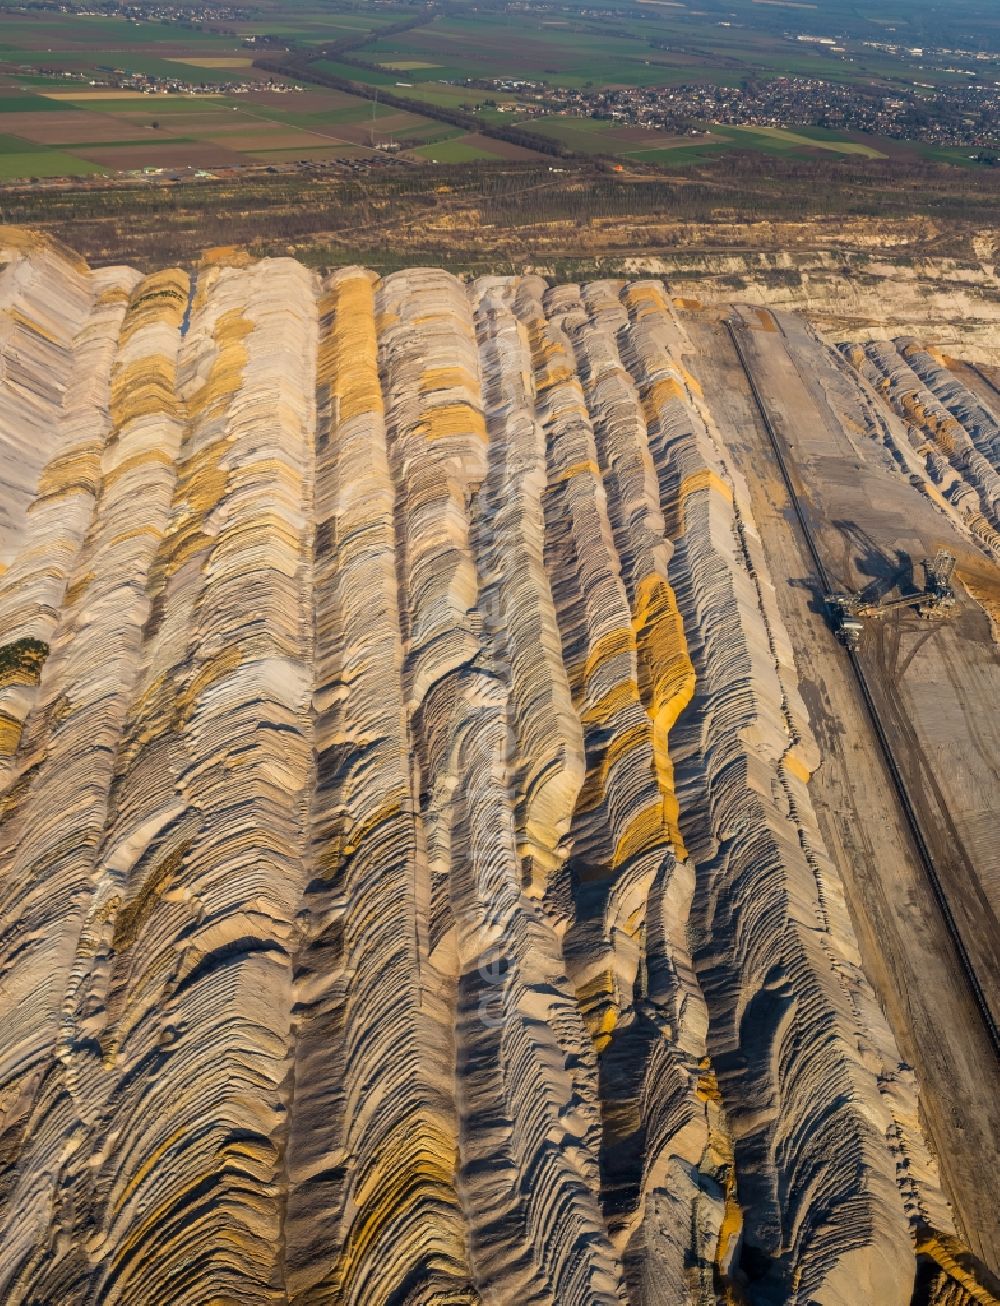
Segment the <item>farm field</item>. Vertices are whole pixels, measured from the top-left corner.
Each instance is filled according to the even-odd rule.
[[[540,158],[536,153],[512,143],[483,136],[477,133],[469,133],[462,135],[456,134],[451,138],[417,148],[412,153],[421,159],[440,164],[463,163],[479,160],[494,160],[527,161]]]
[[[413,69],[405,76],[414,83],[465,78],[518,78],[549,81],[554,85],[581,87],[589,83],[630,86],[669,84],[685,66],[665,52],[650,49],[649,38],[621,37],[551,24],[519,14],[497,19],[490,16],[442,19],[426,27],[373,42],[365,56],[375,62],[425,60],[434,66]]]
[[[869,144],[849,138],[848,134],[819,128],[799,128],[793,129],[731,126],[715,126],[697,135],[682,135],[595,119],[552,116],[532,121],[532,130],[558,141],[579,154],[610,156],[621,159],[670,165],[691,162],[731,148],[748,149],[774,154],[809,155],[819,151],[877,159],[886,157],[874,136]]]
[[[577,153],[623,157],[635,155],[651,149],[665,149],[691,144],[691,138],[603,120],[582,118],[552,116],[533,120],[532,130],[558,141]]]
[[[847,134],[820,128],[802,128],[788,129],[775,127],[713,126],[710,135],[740,147],[757,149],[766,152],[799,154],[822,150],[844,155],[853,155],[875,159],[887,157],[873,144],[861,143],[849,138]],[[872,136],[871,141],[879,140]]]
[[[253,66],[261,51],[244,42],[266,26],[271,38],[307,43],[359,38],[393,22],[393,14],[338,13],[319,6],[294,12],[283,5],[262,8],[259,20],[210,31],[186,24],[16,10],[0,3],[0,181],[82,176],[147,169],[198,169],[373,156],[374,148],[397,136],[421,145],[448,133],[440,123],[418,114],[404,114],[334,90],[297,86],[292,79],[275,78]],[[146,79],[152,91],[172,84],[179,93],[141,93],[111,84],[133,76]]]
[[[0,90],[0,179],[83,175],[154,168],[182,169],[372,157],[379,147],[391,144],[409,160],[457,163],[478,159],[529,159],[539,157],[530,150],[462,130],[429,118],[332,89],[311,86],[283,92],[265,89],[240,95],[146,95],[131,91],[27,87],[12,82]]]
[[[86,175],[149,168],[206,168],[320,159],[371,157],[375,148],[393,143],[408,160],[458,164],[476,159],[540,158],[531,150],[337,90],[317,87],[282,93],[264,90],[246,95],[151,96],[119,91],[52,91],[0,85],[0,179]],[[715,126],[701,135],[681,135],[601,120],[556,116],[529,119],[480,108],[483,121],[522,126],[530,132],[556,141],[574,153],[674,168],[709,159],[731,149],[807,157],[818,152],[879,160],[900,151],[902,143],[852,139],[845,133],[810,128],[784,129]],[[957,149],[929,152],[902,145],[903,152],[961,163],[966,152]],[[469,99],[445,96],[445,107],[469,106]]]
[[[637,167],[687,168],[738,150],[794,158],[835,157],[975,165],[969,149],[886,139],[818,127],[706,126],[700,134],[648,129],[581,117],[537,116],[536,88],[672,88],[682,84],[736,86],[745,81],[797,75],[839,83],[922,88],[921,96],[973,75],[961,67],[922,62],[923,44],[970,41],[976,49],[1000,49],[1000,18],[985,0],[963,0],[949,17],[895,0],[870,18],[846,0],[817,5],[755,0],[610,0],[616,18],[598,18],[585,6],[532,10],[338,7],[342,0],[294,5],[288,0],[252,0],[217,21],[142,20],[85,12],[27,10],[0,0],[0,181],[150,170],[197,169],[369,158],[389,147],[410,164],[541,158],[533,146],[542,137],[579,156],[597,156]],[[1000,80],[1000,57],[983,55],[974,75]],[[486,129],[507,128],[511,138],[502,142],[477,131],[470,114]],[[309,76],[335,78],[344,89],[316,86]],[[258,61],[290,64],[282,74],[257,66]]]
[[[205,168],[306,159],[371,157],[374,147],[391,140],[426,143],[454,131],[433,120],[373,103],[336,90],[313,87],[282,92],[263,88],[246,94],[156,95],[62,84],[29,87],[9,75],[0,82],[0,179],[83,175],[148,168]]]
[[[99,171],[98,165],[59,150],[35,148],[20,138],[0,135],[0,179],[28,176],[42,177],[84,175]]]
[[[500,15],[484,13],[444,17],[410,31],[376,38],[366,49],[365,59],[396,70],[405,65],[406,79],[417,85],[431,81],[483,77],[544,80],[555,86],[667,86],[691,80],[734,85],[734,77],[787,75],[820,77],[832,82],[907,81],[917,62],[876,49],[859,37],[885,35],[876,25],[859,24],[857,16],[804,7],[794,11],[794,30],[790,31],[790,9],[753,0],[734,0],[734,4],[630,6],[612,26],[586,17],[574,19],[520,11]],[[858,31],[858,38],[843,37],[846,44],[833,49],[811,34],[835,31],[839,21]],[[933,85],[961,81],[963,73],[921,66],[919,79]],[[361,78],[373,81],[377,75],[360,69]],[[916,30],[909,22],[895,31]]]

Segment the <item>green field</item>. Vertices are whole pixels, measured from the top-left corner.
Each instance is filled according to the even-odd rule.
[[[41,178],[85,175],[102,171],[100,167],[95,164],[59,150],[34,146],[18,138],[0,135],[0,179],[7,180],[35,177]]]
[[[678,146],[667,149],[651,149],[638,151],[628,157],[636,162],[653,164],[661,167],[676,168],[707,162],[725,152],[728,147],[722,141],[707,141],[703,144]]]
[[[583,154],[612,154],[620,152],[611,138],[615,125],[610,121],[584,118],[553,116],[533,119],[529,125],[532,131],[558,141],[574,151]]]
[[[818,128],[790,129],[772,127],[712,126],[711,134],[729,141],[737,147],[777,153],[798,153],[818,149],[846,155],[857,155],[870,158],[883,158],[887,156],[872,145],[858,143],[842,134]]]
[[[772,154],[805,156],[817,150],[871,158],[885,158],[886,154],[878,148],[878,138],[872,138],[872,144],[858,142],[841,133],[820,128],[797,128],[793,130],[763,127],[713,126],[702,135],[679,137],[668,143],[658,139],[664,133],[623,131],[619,125],[607,120],[554,116],[531,121],[531,130],[559,141],[577,153],[603,156],[667,166],[700,161],[730,149],[752,150]]]
[[[43,96],[24,93],[20,94],[0,94],[0,114],[48,111],[58,111],[59,107],[58,103]]]
[[[395,87],[397,80],[405,80],[401,75],[356,67],[333,60],[320,59],[310,66],[319,72],[372,86]]]
[[[469,162],[482,159],[495,158],[487,149],[466,144],[462,139],[444,141],[419,148],[413,152],[428,160],[444,164]]]

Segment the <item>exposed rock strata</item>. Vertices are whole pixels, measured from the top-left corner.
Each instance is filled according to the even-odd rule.
[[[196,273],[90,272],[47,247],[17,249],[4,270],[0,434],[12,472],[1,488],[0,754],[6,761],[0,846],[0,1104],[4,1110],[0,1282],[9,1303],[602,1303],[909,1303],[919,1261],[929,1302],[989,1299],[957,1240],[919,1122],[917,1089],[862,972],[839,878],[818,832],[807,783],[819,760],[748,502],[690,366],[690,347],[659,282],[550,287],[538,278],[484,278],[469,287],[434,269],[377,277],[352,268],[320,280],[291,260],[205,262]],[[922,408],[968,425],[963,470],[993,449],[989,415],[909,346],[864,358],[916,379]]]
[[[745,1244],[761,1255],[760,1274],[774,1291],[848,1301],[861,1290],[870,1300],[905,1300],[906,1235],[901,1210],[894,1207],[892,1163],[886,1161],[877,1099],[856,1049],[856,1017],[841,977],[850,925],[818,836],[805,784],[816,756],[795,687],[790,654],[739,489],[714,438],[694,383],[670,357],[678,332],[659,286],[628,288],[643,373],[669,380],[650,401],[655,428],[652,446],[664,496],[677,503],[673,571],[699,681],[692,712],[681,717],[678,757],[682,812],[701,808],[688,841],[700,869],[692,911],[695,961],[710,1013],[708,1045],[733,1130],[737,1175],[745,1172],[752,1187],[744,1234]],[[708,794],[708,803],[685,803],[685,785]],[[809,1134],[787,1147],[805,1118],[812,1122]],[[866,1251],[859,1230],[876,1231]],[[782,1192],[797,1198],[786,1207]]]
[[[957,511],[967,530],[994,556],[1000,556],[1000,420],[991,408],[948,371],[947,366],[911,340],[891,342],[873,341],[863,346],[843,346],[845,355],[866,382],[888,402],[905,423],[910,444],[923,461],[926,476],[948,505]]]
[[[963,258],[927,256],[919,246],[932,233],[917,220],[908,235],[868,219],[832,222],[823,235],[823,248],[808,248],[817,235],[807,224],[762,222],[749,228],[687,227],[650,239],[647,232],[635,232],[634,245],[676,246],[668,254],[631,256],[623,261],[628,276],[662,275],[677,295],[713,304],[744,302],[808,314],[830,340],[858,342],[894,334],[920,336],[960,356],[995,366],[1000,365],[1000,304],[995,229],[973,239],[979,255]],[[717,247],[728,240],[735,247],[725,252]],[[921,229],[912,248],[905,248],[917,230]],[[684,249],[685,240],[697,248]]]

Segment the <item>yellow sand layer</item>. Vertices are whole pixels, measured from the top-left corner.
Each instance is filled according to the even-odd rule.
[[[321,311],[330,328],[321,334],[319,350],[318,377],[320,385],[328,385],[335,404],[335,419],[342,424],[364,414],[382,414],[383,404],[377,365],[377,342],[374,311],[374,288],[369,274],[359,271],[355,276],[345,277],[335,283],[321,305]]]
[[[686,853],[679,825],[679,807],[674,788],[674,774],[669,752],[669,733],[694,693],[696,680],[684,633],[682,620],[672,587],[660,577],[650,576],[642,581],[638,588],[633,627],[636,633],[641,696],[652,722],[654,762],[663,803],[663,818],[677,857],[684,858]]]

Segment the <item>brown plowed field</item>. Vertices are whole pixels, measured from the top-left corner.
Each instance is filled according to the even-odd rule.
[[[425,119],[406,112],[400,112],[376,118],[374,129],[376,140],[384,140],[388,137],[407,129],[424,125],[431,126]],[[372,136],[372,122],[364,121],[350,124],[331,124],[326,130],[344,140],[360,144],[368,144]]]
[[[252,105],[286,110],[298,113],[314,113],[356,106],[363,102],[357,97],[332,89],[311,88],[300,92],[289,93],[262,91],[253,94]]]
[[[107,146],[79,151],[80,156],[101,165],[123,171],[147,167],[210,167],[246,163],[246,155],[215,143],[199,141],[187,143],[115,147]]]
[[[242,152],[256,152],[283,149],[308,151],[318,148],[325,149],[336,146],[344,140],[337,129],[311,131],[275,124],[273,129],[268,129],[265,124],[260,124],[260,130],[244,125],[241,130],[215,134],[203,139]]]
[[[541,156],[537,152],[513,143],[488,137],[477,133],[471,133],[462,138],[462,143],[471,147],[480,148],[497,157],[508,160],[538,160]]]
[[[3,132],[45,145],[71,145],[118,141],[140,136],[150,128],[136,125],[127,119],[83,110],[70,109],[65,111],[13,113],[3,115]]]

